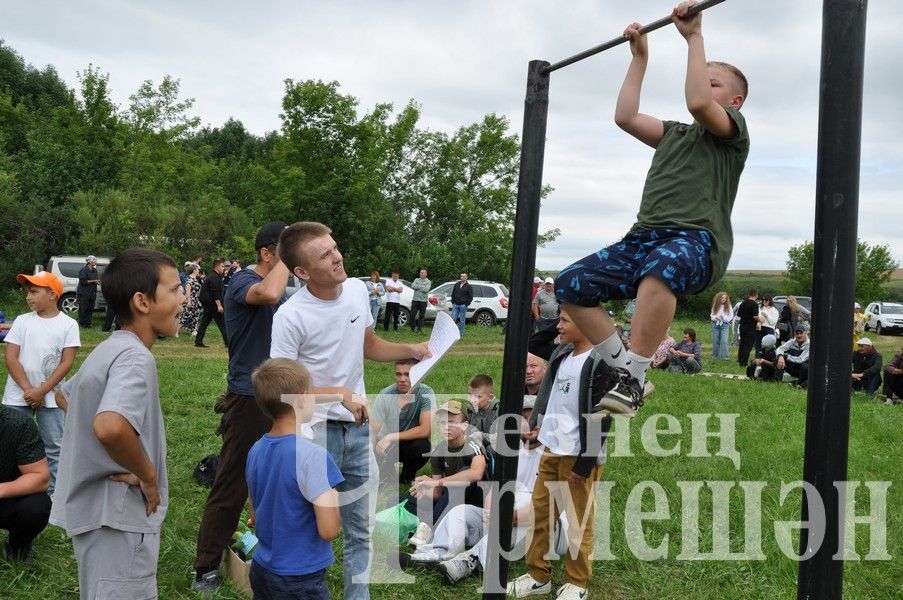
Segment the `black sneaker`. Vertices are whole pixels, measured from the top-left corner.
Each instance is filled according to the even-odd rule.
[[[625,368],[600,368],[604,363],[600,361],[592,373],[591,388],[591,399],[593,403],[593,418],[601,420],[611,415],[624,415],[632,417],[643,404],[643,388],[639,383]]]

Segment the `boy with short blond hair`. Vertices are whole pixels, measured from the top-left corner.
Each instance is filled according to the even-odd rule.
[[[51,478],[48,493],[52,496],[55,487],[64,423],[64,409],[55,402],[54,390],[72,368],[80,342],[78,323],[60,311],[57,305],[63,290],[62,282],[50,272],[42,271],[33,275],[19,274],[16,278],[26,292],[26,302],[32,311],[16,318],[6,338],[5,362],[8,374],[2,403],[36,420],[49,464]]]
[[[470,425],[481,433],[483,443],[486,448],[490,448],[490,434],[494,423],[498,416],[498,403],[495,398],[494,389],[494,383],[492,377],[486,374],[477,374],[471,378],[468,384],[468,400],[469,404],[467,414]]]
[[[155,359],[150,349],[160,336],[175,337],[180,327],[178,318],[185,300],[175,261],[161,252],[134,247],[119,254],[107,267],[102,278],[104,295],[123,329],[113,332],[88,355],[77,374],[61,387],[68,404],[57,483],[50,520],[72,537],[77,564],[81,599],[157,598],[156,577],[161,527],[168,508],[168,482],[166,464],[166,444]]]
[[[560,272],[555,283],[556,297],[570,308],[570,316],[595,347],[597,355],[618,371],[620,377],[611,389],[594,394],[595,411],[633,415],[642,404],[644,381],[652,358],[675,314],[677,297],[697,293],[722,278],[732,252],[733,238],[730,219],[739,181],[749,150],[749,134],[740,109],[749,91],[746,79],[738,69],[725,63],[706,61],[702,32],[702,14],[686,15],[695,2],[689,1],[676,6],[671,17],[689,47],[685,88],[686,107],[695,121],[690,124],[661,120],[639,112],[640,94],[648,60],[647,36],[640,34],[640,23],[629,24],[623,35],[630,40],[632,59],[617,101],[615,121],[618,126],[656,150],[647,176],[636,224],[623,239],[568,266]],[[636,311],[632,319],[631,348],[626,350],[608,313],[599,306],[602,301],[636,298]]]
[[[262,411],[274,420],[272,427],[249,451],[246,468],[246,476],[258,542],[249,579],[256,598],[288,597],[324,599],[329,597],[326,587],[325,569],[335,561],[330,542],[338,536],[341,524],[336,486],[344,480],[335,462],[325,449],[297,435],[298,422],[309,422],[314,412],[314,397],[310,395],[311,379],[307,370],[296,361],[284,357],[265,360],[252,374],[255,397]]]

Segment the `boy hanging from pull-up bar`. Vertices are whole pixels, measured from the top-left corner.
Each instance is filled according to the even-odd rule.
[[[632,58],[616,104],[615,121],[618,126],[656,150],[647,176],[636,224],[622,240],[580,260],[564,269],[555,281],[556,297],[568,306],[568,312],[603,360],[617,371],[616,384],[594,392],[595,411],[602,416],[609,413],[633,415],[642,402],[645,377],[651,358],[674,318],[677,295],[696,294],[723,277],[732,249],[733,240],[730,216],[749,147],[747,126],[739,111],[747,95],[747,80],[737,68],[722,62],[706,62],[702,33],[702,13],[686,15],[695,2],[684,2],[673,9],[672,19],[689,46],[685,90],[687,108],[695,120],[690,124],[663,120],[638,112],[641,89],[648,60],[648,45],[638,23],[629,24],[623,35],[630,40]],[[626,351],[608,313],[599,306],[602,301],[636,298],[630,350]]]

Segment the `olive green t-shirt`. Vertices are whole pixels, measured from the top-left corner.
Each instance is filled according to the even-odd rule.
[[[637,221],[632,229],[645,231],[664,228],[709,230],[713,239],[713,247],[711,251],[712,273],[709,284],[715,283],[724,275],[732,250],[733,238],[730,218],[739,182],[749,150],[749,137],[745,120],[739,111],[726,107],[727,113],[737,126],[738,132],[733,138],[717,138],[698,123],[686,124],[673,121],[664,121],[664,134],[656,150],[646,180]]]

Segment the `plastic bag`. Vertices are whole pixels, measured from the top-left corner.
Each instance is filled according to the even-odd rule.
[[[402,502],[397,505],[379,512],[375,516],[375,527],[374,532],[376,537],[380,539],[397,541],[398,544],[406,543],[416,530],[419,523],[418,518],[409,512],[405,507],[406,502]]]

